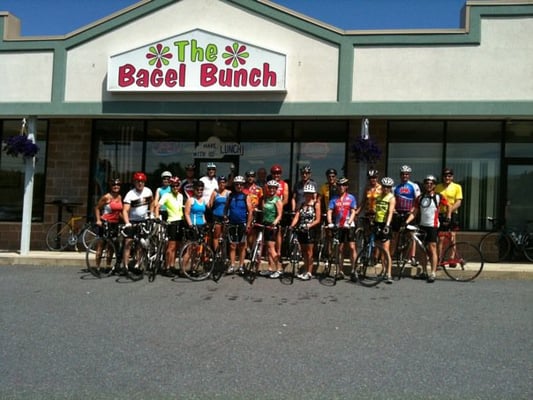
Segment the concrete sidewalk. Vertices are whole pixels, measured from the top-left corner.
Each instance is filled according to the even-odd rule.
[[[15,251],[0,251],[0,266],[11,265],[57,266],[74,267],[85,268],[85,252],[66,251],[62,252],[38,251],[30,251],[28,255],[21,255]],[[533,280],[533,263],[520,262],[498,263],[487,263],[486,261],[482,272],[478,279],[520,279]],[[405,272],[409,275],[409,270]]]

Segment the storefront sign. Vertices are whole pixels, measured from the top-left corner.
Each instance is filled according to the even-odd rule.
[[[282,54],[257,47],[238,40],[224,37],[200,30],[195,30],[181,35],[158,41],[136,49],[110,57],[108,64],[107,90],[115,92],[150,92],[241,91],[285,91],[286,56]]]
[[[229,142],[221,142],[219,138],[215,137],[210,137],[207,141],[199,143],[199,145],[197,146],[193,155],[194,158],[208,158],[219,159],[225,156],[230,155],[235,156],[240,156],[244,155],[244,148],[242,144]]]

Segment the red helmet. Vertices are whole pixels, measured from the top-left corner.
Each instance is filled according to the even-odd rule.
[[[137,181],[141,181],[146,182],[147,180],[147,179],[146,175],[142,172],[135,172],[132,177],[132,181],[134,182]]]
[[[272,172],[270,173],[281,173],[282,171],[282,167],[278,164],[276,164],[272,166],[270,171]]]

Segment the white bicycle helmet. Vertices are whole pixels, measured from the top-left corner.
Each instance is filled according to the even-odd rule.
[[[165,178],[166,177],[170,178],[172,177],[172,173],[169,171],[165,171],[161,173],[161,178]]]
[[[400,172],[403,173],[411,173],[412,171],[411,167],[407,165],[403,165],[402,167],[401,165]]]
[[[216,164],[212,162],[208,162],[210,163],[207,163],[207,167],[205,168],[210,169],[216,169]]]
[[[437,181],[436,177],[432,175],[427,175],[424,180],[424,183],[430,181],[432,181],[434,183],[438,182]]]
[[[245,178],[243,176],[239,175],[234,178],[233,183],[240,183],[244,184],[245,182]]]
[[[305,193],[309,193],[314,194],[316,193],[316,189],[314,185],[310,184],[306,184],[303,189],[304,194]]]
[[[392,178],[388,177],[383,177],[381,180],[382,187],[383,186],[388,187],[392,187],[394,184],[394,180]]]
[[[269,180],[266,185],[270,187],[274,187],[278,188],[279,187],[279,183],[275,180]]]

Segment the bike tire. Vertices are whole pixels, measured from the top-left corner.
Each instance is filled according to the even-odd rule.
[[[362,285],[366,287],[373,287],[379,284],[383,280],[384,280],[386,268],[382,261],[382,255],[383,249],[368,244],[358,255],[356,261],[357,281]]]
[[[127,264],[125,272],[127,278],[133,281],[139,281],[143,279],[147,266],[148,257],[145,250],[142,246],[138,241],[133,241],[130,251],[130,259]]]
[[[533,262],[533,234],[529,233],[528,233],[523,240],[523,251],[525,256],[529,261]]]
[[[329,256],[327,263],[325,263],[323,271],[319,279],[322,284],[329,286],[335,286],[337,282],[337,276],[339,275],[340,267],[339,261],[340,259],[339,249],[332,251],[333,254]]]
[[[251,261],[245,265],[245,271],[244,276],[245,280],[249,282],[250,284],[254,284],[253,283],[257,277],[259,266],[259,262],[254,259],[251,260],[253,261]]]
[[[81,240],[83,247],[84,245],[84,250],[85,250],[89,249],[92,242],[93,241],[98,237],[98,232],[95,226],[91,225],[89,225],[84,228],[81,235]]]
[[[490,232],[483,236],[479,244],[479,248],[484,260],[491,263],[496,263],[505,260],[509,256],[511,249],[511,242],[508,236],[502,232]]]
[[[51,251],[63,251],[68,247],[70,238],[73,234],[71,227],[67,223],[63,222],[56,222],[48,229],[45,240],[47,248]]]
[[[182,272],[187,278],[193,281],[201,281],[205,280],[211,276],[214,266],[214,254],[212,249],[206,243],[202,244],[201,250],[198,250],[199,243],[190,242],[186,244],[182,249],[180,256]],[[187,252],[191,252],[186,265],[183,264],[183,257]]]
[[[286,277],[290,284],[293,284],[296,275],[299,268],[299,264],[301,256],[301,249],[299,244],[293,244],[292,247],[289,259],[289,271],[283,273],[285,279]]]
[[[222,251],[222,246],[225,246],[225,243],[219,243],[219,245],[216,252],[215,251],[214,264],[213,271],[211,276],[213,281],[217,282],[221,279],[224,274],[226,270],[226,258],[223,249]]]
[[[157,274],[159,274],[165,261],[165,250],[166,246],[162,244],[158,245],[153,237],[150,241],[149,247],[146,251],[147,258],[146,269],[146,273],[148,277],[148,282],[153,282],[156,278]]]
[[[86,265],[89,272],[94,276],[98,278],[102,278],[107,277],[113,274],[118,264],[117,257],[117,250],[113,240],[99,237],[92,241],[89,247],[86,251]]]
[[[457,281],[466,282],[471,281],[477,277],[482,271],[484,264],[482,254],[478,247],[466,242],[459,242],[455,244],[452,244],[446,248],[443,259],[439,263],[446,275],[451,279]]]

